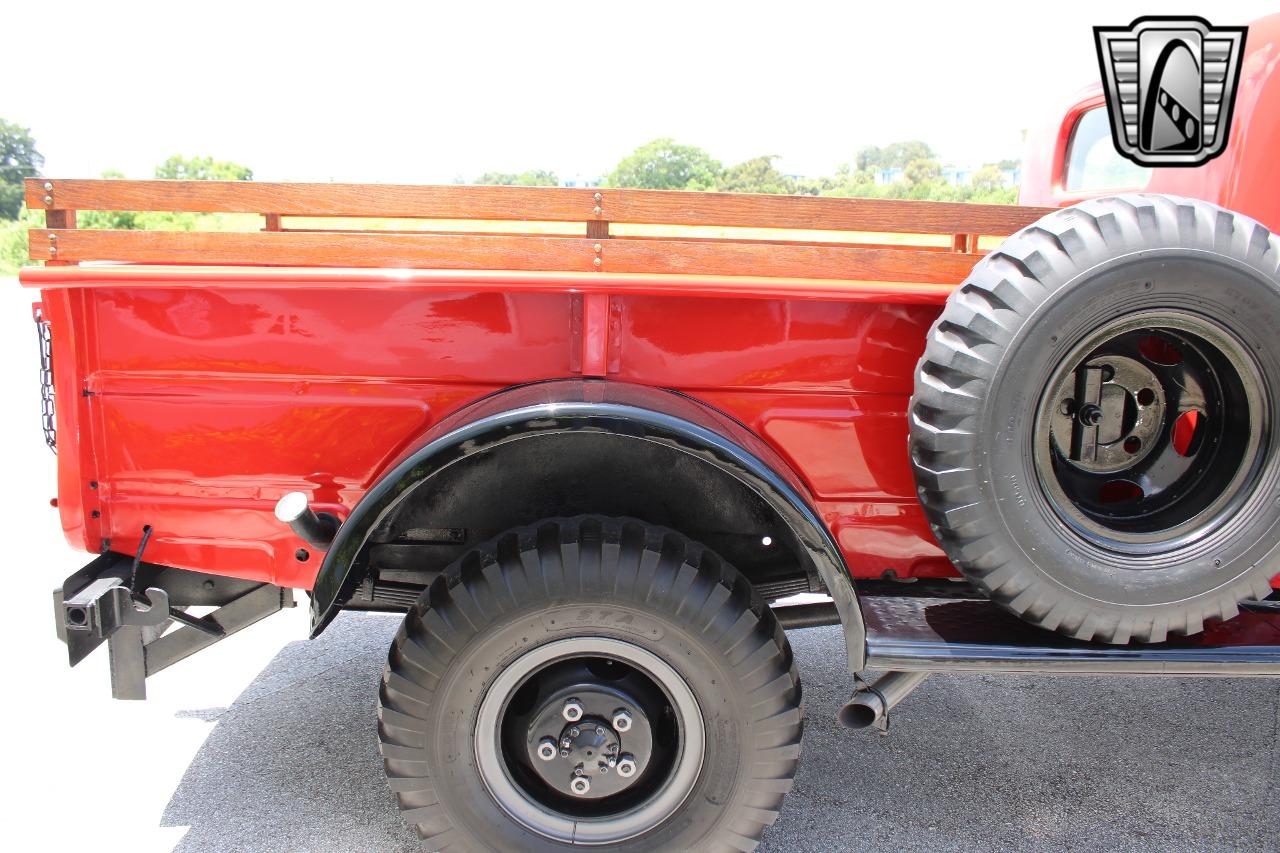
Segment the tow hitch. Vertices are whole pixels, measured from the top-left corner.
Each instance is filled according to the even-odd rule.
[[[119,699],[146,699],[146,678],[283,608],[295,606],[291,590],[267,584],[208,575],[141,562],[140,558],[108,551],[68,578],[54,593],[55,615],[58,635],[68,646],[69,665],[75,666],[105,641],[108,646],[113,697]],[[186,612],[183,607],[210,606],[217,608],[198,618]],[[134,592],[145,579],[145,593]]]

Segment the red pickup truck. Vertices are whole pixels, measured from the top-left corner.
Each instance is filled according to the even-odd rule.
[[[73,665],[106,642],[117,697],[143,698],[147,676],[292,603],[294,589],[308,592],[314,636],[343,609],[404,612],[379,689],[378,729],[387,776],[407,819],[435,849],[751,849],[777,814],[799,760],[804,708],[785,629],[842,625],[852,694],[840,717],[849,726],[879,725],[922,678],[935,671],[1280,675],[1280,619],[1272,580],[1280,566],[1280,240],[1254,219],[1207,202],[1151,194],[1096,198],[1063,210],[919,202],[555,188],[429,187],[33,179],[26,202],[47,212],[21,283],[37,290],[48,444],[58,452],[58,511],[70,543],[97,556],[55,591],[58,625]],[[193,232],[76,229],[78,210],[157,210],[255,214],[252,230]],[[825,593],[822,603],[789,604],[795,593]]]

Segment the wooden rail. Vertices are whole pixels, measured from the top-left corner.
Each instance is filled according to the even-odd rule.
[[[941,283],[959,283],[977,260],[979,236],[1007,236],[1049,212],[1041,208],[914,201],[609,189],[173,181],[67,180],[36,178],[26,181],[27,206],[46,211],[46,228],[30,231],[31,257],[55,264],[100,261],[164,264],[295,266],[574,271],[766,276]],[[255,214],[263,217],[260,231],[161,231],[76,229],[79,211],[148,211]],[[368,220],[435,220],[420,231],[410,221],[393,229],[361,227]],[[334,227],[289,227],[289,217],[344,219]],[[455,221],[506,223],[502,232],[459,228]],[[618,233],[629,225],[647,228],[644,234]],[[438,221],[454,221],[452,230]]]

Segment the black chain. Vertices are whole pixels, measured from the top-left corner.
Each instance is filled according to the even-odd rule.
[[[56,425],[52,365],[51,335],[49,326],[41,311],[37,310],[35,316],[39,344],[41,397],[41,412],[43,432],[46,443],[56,456]]]

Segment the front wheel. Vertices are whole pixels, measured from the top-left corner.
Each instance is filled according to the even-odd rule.
[[[581,845],[634,850],[748,850],[774,820],[796,769],[802,726],[799,681],[784,633],[745,579],[712,552],[672,531],[635,521],[590,517],[554,520],[510,531],[467,554],[430,587],[408,615],[391,648],[380,694],[379,732],[386,771],[406,818],[433,849],[555,850]]]

